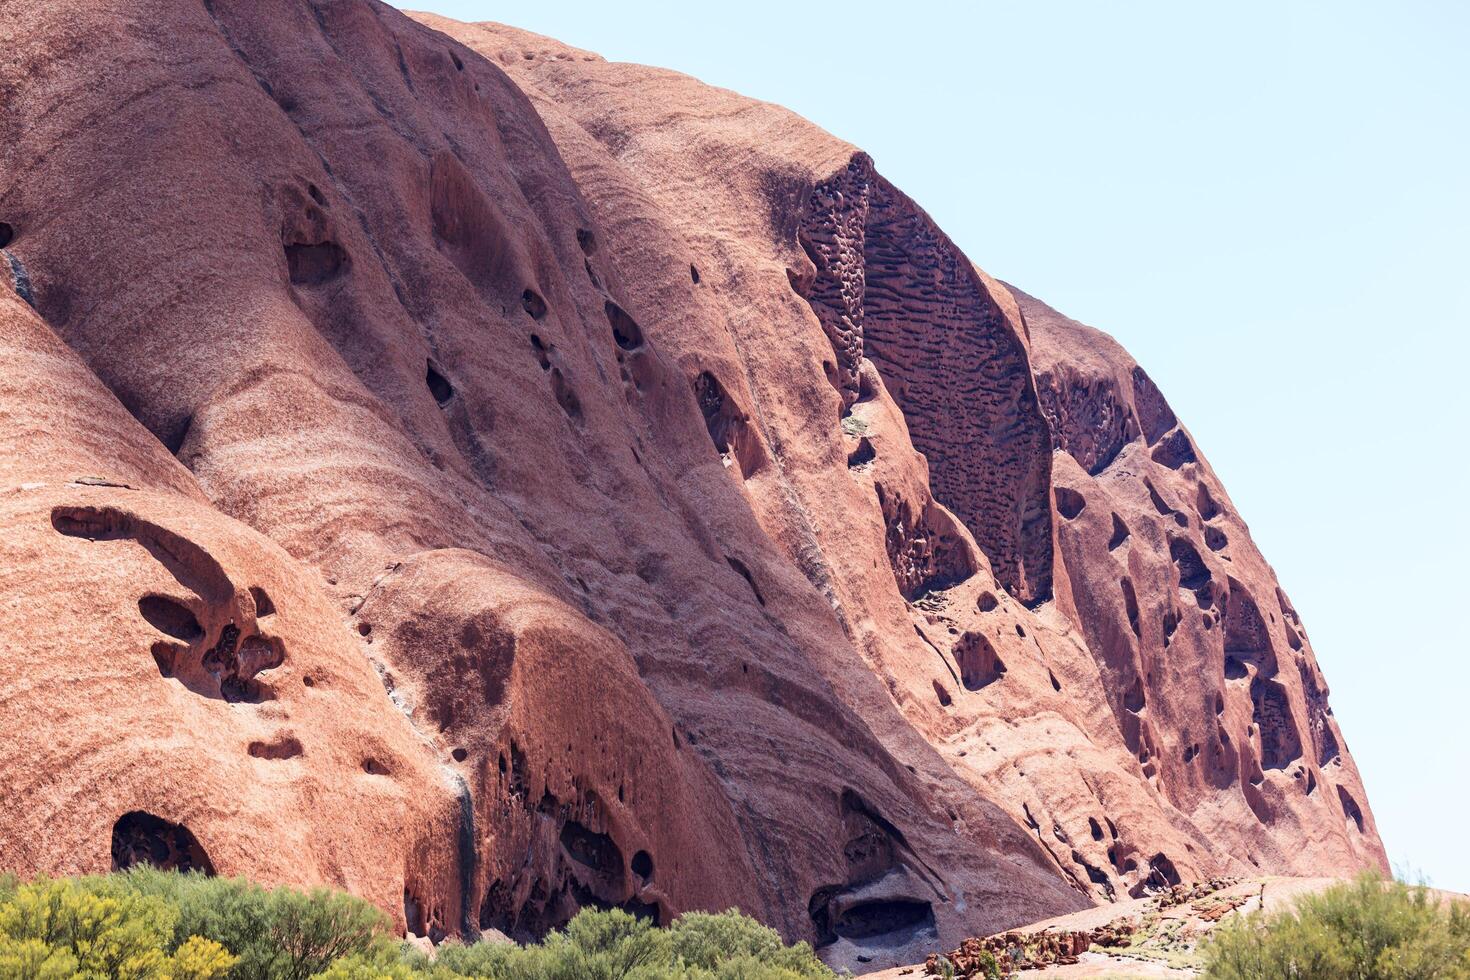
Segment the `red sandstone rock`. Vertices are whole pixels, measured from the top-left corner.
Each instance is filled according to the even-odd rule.
[[[739,906],[846,964],[913,962],[932,949],[1123,895],[1223,873],[1345,871],[1385,860],[1305,633],[1215,477],[1151,381],[1113,341],[984,276],[865,156],[788,112],[661,70],[616,64],[510,28],[409,17],[369,0],[161,0],[125,7],[61,0],[0,9],[8,108],[0,123],[4,375],[0,375],[0,725],[0,865],[22,873],[95,871],[148,854],[269,881],[337,884],[371,897],[417,934],[544,931],[587,903],[622,905],[667,919],[685,908]]]

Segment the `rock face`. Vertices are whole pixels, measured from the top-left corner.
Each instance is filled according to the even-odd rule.
[[[1208,465],[1145,373],[1110,339],[987,277],[861,153],[787,112],[660,70],[617,64],[511,28],[406,16],[371,0],[158,0],[129,5],[60,0],[0,7],[5,108],[0,117],[0,596],[0,866],[23,874],[96,871],[141,860],[300,884],[331,883],[370,897],[414,934],[543,933],[586,904],[617,905],[666,920],[686,908],[740,906],[844,964],[912,962],[939,945],[1188,880],[1229,873],[1333,873],[1386,861],[1302,626]]]

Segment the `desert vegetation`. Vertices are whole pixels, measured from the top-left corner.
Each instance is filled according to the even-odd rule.
[[[583,910],[561,929],[532,945],[485,941],[439,946],[433,958],[393,937],[386,915],[362,900],[331,890],[267,889],[249,881],[137,868],[118,874],[27,882],[0,877],[0,977],[34,980],[306,980],[611,980],[618,977],[633,980],[812,980],[834,977],[805,943],[787,947],[776,932],[733,910],[721,913],[687,913],[663,929],[621,910]]]
[[[1443,901],[1426,887],[1364,875],[1353,881],[1335,885],[1318,894],[1303,897],[1290,909],[1272,914],[1256,912],[1229,919],[1204,946],[1205,975],[1212,980],[1454,980],[1470,979],[1470,915],[1462,903]]]

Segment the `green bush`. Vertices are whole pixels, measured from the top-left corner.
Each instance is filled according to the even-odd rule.
[[[804,943],[787,948],[776,932],[736,912],[685,914],[664,930],[621,910],[583,910],[562,929],[531,946],[487,942],[442,945],[433,959],[390,938],[386,916],[362,900],[323,888],[306,893],[284,888],[269,890],[242,879],[225,879],[140,868],[112,875],[22,883],[0,874],[0,978],[114,980],[829,980],[834,976]]]
[[[143,865],[115,876],[137,893],[161,898],[180,912],[173,936],[176,944],[195,934],[216,941],[240,958],[228,976],[233,980],[307,980],[340,959],[390,948],[389,919],[371,904],[344,893],[319,888],[306,893],[287,888],[269,890],[241,878],[229,879],[159,871]]]
[[[179,911],[163,899],[138,893],[111,878],[88,878],[77,880],[40,880],[10,889],[0,908],[0,976],[44,979],[73,977],[126,980],[212,980],[225,976],[237,960],[222,945],[201,936],[187,936],[180,942],[173,941]]]
[[[1470,977],[1470,915],[1460,904],[1442,905],[1427,889],[1366,874],[1354,882],[1335,885],[1319,894],[1304,897],[1290,910],[1267,915],[1257,911],[1221,926],[1203,949],[1207,976],[1213,980],[1345,980],[1465,980]]]
[[[758,980],[827,980],[835,975],[820,962],[805,942],[787,948],[776,932],[733,910],[717,914],[688,912],[667,929],[660,929],[621,910],[582,910],[560,931],[551,933],[540,943],[525,947],[482,942],[469,946],[443,945],[434,965],[451,977],[487,978],[493,980]],[[365,976],[334,978],[334,980],[367,980]],[[435,980],[441,975],[424,973]]]

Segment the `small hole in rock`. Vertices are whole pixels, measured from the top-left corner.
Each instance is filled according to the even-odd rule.
[[[448,54],[457,71],[464,71],[464,64],[457,54],[451,49]]]
[[[255,604],[257,619],[275,614],[275,608],[271,600],[264,590],[259,587],[250,587],[250,592]]]
[[[0,222],[0,248],[7,247],[14,239],[14,227],[8,223]]]
[[[694,284],[700,283],[701,279],[700,273],[695,265],[691,264],[690,267],[690,273],[691,279]]]
[[[547,306],[543,298],[533,290],[528,288],[523,291],[522,298],[523,309],[535,320],[540,320],[546,315]]]
[[[304,686],[309,687],[313,687],[315,682],[312,676],[307,675],[303,677],[303,682]]]
[[[541,338],[536,334],[532,334],[530,338],[533,348],[536,352],[539,365],[543,371],[550,370],[551,364],[548,355],[549,348]]]
[[[427,387],[437,403],[441,406],[447,404],[454,395],[454,390],[452,385],[440,372],[436,370],[432,363],[427,363],[425,379]]]
[[[328,206],[325,197],[315,183],[308,183],[308,194],[314,202],[320,206],[324,207]]]
[[[624,351],[635,351],[643,345],[644,339],[640,327],[628,313],[610,299],[605,304],[605,313],[610,323],[617,346]]]
[[[1056,692],[1061,692],[1062,687],[1054,672],[1049,670],[1049,679],[1052,686]]]
[[[595,236],[591,230],[585,229],[578,229],[576,235],[579,246],[584,253],[588,255],[596,254],[597,249],[597,244]]]
[[[933,688],[941,706],[946,707],[950,706],[952,702],[951,696],[942,684],[937,680],[932,681]]]
[[[455,762],[464,762],[467,758],[468,754],[467,750],[462,747],[457,747],[450,753]]]
[[[317,243],[292,243],[284,246],[291,284],[313,286],[324,284],[338,278],[348,267],[348,256],[345,250],[335,242],[325,241]]]
[[[992,611],[998,607],[998,599],[991,593],[986,591],[980,593],[977,599],[977,608],[982,612],[987,612]]]
[[[171,678],[174,673],[175,649],[167,643],[160,642],[152,645],[150,650],[162,677]]]
[[[377,760],[372,758],[363,759],[362,768],[365,773],[376,775],[389,775],[389,770],[385,765]]]
[[[969,691],[977,691],[1006,674],[1006,667],[997,654],[993,645],[987,637],[977,632],[966,632],[953,648],[953,656],[960,667],[963,686]]]
[[[751,573],[746,565],[738,559],[726,555],[726,560],[730,567],[746,581],[759,605],[764,606],[765,601],[761,592],[757,586]]]
[[[650,854],[646,851],[640,850],[633,857],[631,864],[631,871],[641,879],[647,881],[652,878],[654,870],[654,864]]]
[[[866,437],[860,437],[856,448],[848,454],[847,463],[849,468],[859,467],[871,462],[876,458],[876,452],[870,440]]]
[[[161,632],[180,640],[191,643],[203,638],[204,632],[194,614],[183,604],[167,597],[149,594],[138,600],[139,611],[148,623]]]
[[[368,636],[372,631],[372,625],[366,622],[360,622],[357,626],[357,630],[361,636]]]
[[[552,368],[551,373],[553,391],[558,403],[567,416],[578,422],[582,417],[582,408],[578,396],[566,379],[559,368]]]
[[[285,736],[269,741],[252,741],[248,747],[248,754],[255,758],[269,760],[280,761],[302,756],[304,752],[302,745],[298,739],[293,736]]]

